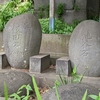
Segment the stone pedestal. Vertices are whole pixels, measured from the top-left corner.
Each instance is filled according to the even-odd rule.
[[[61,75],[65,75],[69,76],[71,73],[71,66],[70,61],[68,57],[62,57],[56,60],[56,73]]]
[[[30,57],[30,70],[29,68],[30,73],[35,72],[36,72],[40,73],[49,68],[50,64],[50,55],[46,54],[39,54],[41,55],[37,55]]]

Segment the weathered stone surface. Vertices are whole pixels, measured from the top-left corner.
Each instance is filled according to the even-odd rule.
[[[30,69],[29,70],[32,74],[32,72],[36,72],[40,73],[49,68],[50,66],[50,55],[48,54],[40,54],[38,55],[37,55],[30,57]]]
[[[3,35],[4,42],[5,52],[7,56],[9,62],[12,67],[16,68],[20,68],[20,69],[24,68],[28,68],[29,62],[29,57],[35,55],[39,53],[41,41],[42,35],[42,33],[39,21],[38,20],[34,15],[29,13],[24,13],[26,14],[23,14],[13,18],[9,21],[8,22],[5,27],[4,32],[4,37]]]
[[[71,61],[72,67],[76,66],[77,68],[77,73],[80,74],[84,73],[85,71],[85,75],[88,76],[94,77],[96,76],[100,76],[100,59],[99,61],[100,57],[100,23],[92,20],[88,20],[81,22],[74,30],[71,36],[69,44],[69,56]],[[88,69],[85,68],[88,67]]]
[[[59,74],[63,75],[67,75],[67,76],[71,75],[71,63],[68,57],[61,57],[60,59],[59,57],[56,61],[56,72],[59,76]]]
[[[99,92],[98,89],[95,88],[89,85],[85,84],[70,84],[66,85],[58,87],[58,91],[60,98],[60,100],[81,100],[87,88],[88,92],[88,96],[90,94],[94,94],[98,95]],[[48,100],[46,99],[51,100],[57,100],[55,89],[51,89],[51,90],[47,92],[42,96],[43,100]],[[88,100],[93,100],[89,98]]]
[[[7,70],[8,71],[0,72],[0,96],[4,96],[4,82],[5,82],[8,88],[8,94],[16,93],[19,88],[23,85],[31,84],[29,85],[32,86],[32,81],[31,76],[26,73],[22,72],[15,71],[11,71]],[[21,92],[24,94],[25,94],[26,91]]]

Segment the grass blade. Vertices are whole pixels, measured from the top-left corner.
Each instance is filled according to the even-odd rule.
[[[87,90],[86,90],[82,98],[82,100],[87,100]]]
[[[37,84],[34,77],[32,75],[32,80],[34,88],[36,94],[37,100],[42,100],[40,93],[38,89]]]
[[[5,100],[8,100],[8,89],[6,83],[4,81],[4,92]]]
[[[57,86],[56,85],[55,83],[55,88],[57,100],[61,100],[60,99]]]

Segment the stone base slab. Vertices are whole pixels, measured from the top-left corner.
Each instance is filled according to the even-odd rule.
[[[53,87],[54,85],[54,83],[57,79],[60,80],[60,78],[58,74],[57,76],[55,70],[51,69],[47,69],[49,70],[45,71],[45,73],[29,73],[30,75],[35,77],[37,84],[39,87]],[[88,85],[94,86],[94,87],[99,89],[100,87],[100,78],[98,77],[88,77],[84,76],[82,82],[83,83],[90,84]],[[71,80],[71,77],[65,76],[63,76],[67,78],[65,79],[69,81]]]

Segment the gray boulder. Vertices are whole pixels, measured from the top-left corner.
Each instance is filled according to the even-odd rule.
[[[20,15],[13,18],[9,21],[8,22],[5,27],[4,30],[4,36],[3,36],[5,52],[7,56],[7,58],[11,66],[15,68],[23,69],[28,68],[29,64],[29,59],[31,56],[39,54],[40,46],[41,44],[42,32],[40,24],[38,20],[34,15],[29,13],[25,13],[25,14]]]
[[[4,81],[6,84],[8,89],[8,93],[9,95],[13,93],[16,93],[19,88],[23,85],[31,84],[30,85],[33,89],[32,85],[33,87],[32,82],[32,80],[30,75],[24,72],[14,71],[10,71],[6,70],[8,71],[0,72],[0,96],[4,96]],[[23,89],[21,95],[24,94],[26,94],[26,91],[24,90]]]
[[[92,20],[88,20],[81,22],[74,30],[71,36],[69,43],[69,57],[71,61],[72,67],[76,66],[77,68],[77,74],[83,74],[85,71],[85,76],[96,77],[100,76],[100,23]]]
[[[88,94],[89,95],[90,94],[94,94],[98,95],[99,92],[98,89],[95,88],[89,85],[85,84],[70,84],[62,86],[61,85],[58,89],[58,91],[60,98],[60,100],[82,100],[82,98],[87,88]],[[57,100],[55,89],[51,89],[51,90],[42,95],[43,100]],[[88,100],[93,100],[89,98]]]

